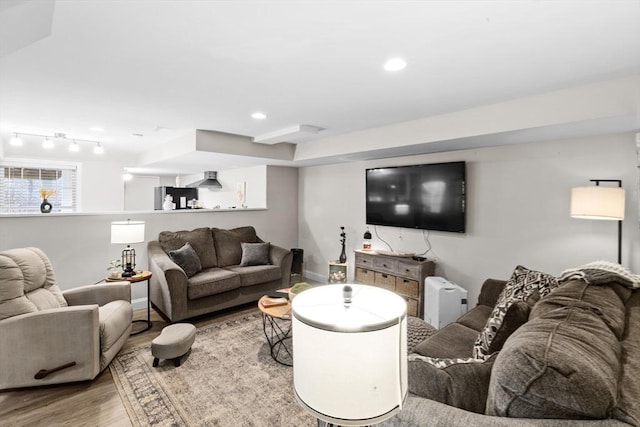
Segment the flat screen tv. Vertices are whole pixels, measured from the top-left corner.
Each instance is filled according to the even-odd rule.
[[[372,168],[366,170],[366,224],[465,233],[465,161],[392,167]]]

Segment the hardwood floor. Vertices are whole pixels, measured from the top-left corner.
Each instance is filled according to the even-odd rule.
[[[0,426],[22,426],[107,426],[122,427],[131,426],[128,415],[116,389],[108,367],[92,381],[39,387],[0,391]],[[151,316],[153,327],[149,330],[129,338],[123,349],[150,343],[168,323],[152,309]],[[229,317],[244,313],[258,312],[255,302],[237,308],[190,320],[188,321],[199,327],[225,320]],[[134,319],[146,320],[146,309],[134,312]],[[144,326],[138,322],[133,329]]]

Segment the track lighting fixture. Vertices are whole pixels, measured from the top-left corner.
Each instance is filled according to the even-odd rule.
[[[23,140],[19,137],[20,135],[44,138],[42,142],[42,147],[46,149],[51,149],[55,147],[55,143],[54,140],[70,140],[69,151],[76,152],[80,151],[80,143],[88,143],[95,144],[93,151],[96,154],[104,154],[104,149],[101,144],[102,143],[94,140],[74,139],[68,138],[65,133],[55,133],[52,135],[47,135],[27,133],[14,133],[14,137],[10,141],[11,146],[24,146]]]
[[[11,145],[16,146],[22,146],[23,144],[23,143],[22,139],[19,138],[17,132],[12,139],[11,137],[10,143]]]

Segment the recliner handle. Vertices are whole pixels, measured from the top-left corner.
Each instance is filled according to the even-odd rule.
[[[76,364],[77,363],[74,361],[67,363],[54,368],[48,370],[46,369],[42,369],[35,374],[34,379],[42,379],[49,375],[49,374],[62,370],[76,365]]]

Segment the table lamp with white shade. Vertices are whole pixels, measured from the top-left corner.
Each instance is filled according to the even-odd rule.
[[[145,222],[143,221],[134,221],[129,220],[125,221],[115,221],[111,223],[111,244],[126,244],[127,246],[122,252],[122,262],[123,270],[122,277],[131,277],[135,275],[135,250],[129,246],[131,244],[144,242]]]
[[[294,387],[297,401],[306,410],[318,419],[318,424],[325,423],[344,426],[359,426],[375,424],[391,417],[401,410],[407,393],[407,334],[406,301],[396,294],[381,288],[363,285],[340,285],[318,286],[298,294],[292,303],[293,367]]]

